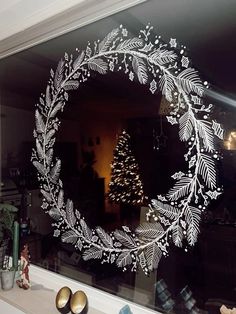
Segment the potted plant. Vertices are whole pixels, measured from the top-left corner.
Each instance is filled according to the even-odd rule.
[[[14,284],[15,273],[18,267],[18,261],[19,239],[19,225],[17,221],[15,221],[16,215],[18,210],[15,206],[8,204],[0,204],[0,258],[1,278],[2,288],[6,290],[11,289]],[[9,256],[9,246],[10,240],[14,241],[12,247],[13,249],[12,260]]]

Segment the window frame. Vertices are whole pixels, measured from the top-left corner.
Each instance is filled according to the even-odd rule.
[[[49,18],[45,19],[45,14],[47,10],[53,14],[53,7],[48,6],[47,9],[38,10],[28,17],[33,21],[32,16],[36,16],[41,22],[32,25],[28,28],[24,30],[20,23],[14,25],[15,30],[15,34],[0,41],[0,59],[1,59],[34,46],[52,39],[99,20],[139,4],[148,1],[146,0],[90,0],[86,0],[84,1],[78,0],[78,4],[71,7],[58,14],[53,15]],[[24,11],[23,9],[17,18],[18,21],[27,18],[23,15]],[[61,3],[58,3],[59,7],[63,7]],[[58,12],[61,10],[58,7]]]

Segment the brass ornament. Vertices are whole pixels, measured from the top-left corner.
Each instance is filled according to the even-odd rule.
[[[73,314],[83,314],[87,313],[87,308],[88,302],[86,294],[82,291],[78,290],[80,291],[75,292],[72,296],[70,300],[70,309]]]
[[[65,286],[66,287],[63,287],[58,291],[55,302],[56,302],[56,307],[60,313],[65,314],[69,313],[70,311],[70,300],[72,296],[72,292],[70,288]]]

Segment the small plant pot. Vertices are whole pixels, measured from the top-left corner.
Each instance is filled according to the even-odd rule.
[[[8,290],[12,289],[14,285],[15,275],[15,270],[4,270],[2,271],[1,272],[1,285],[3,290]]]

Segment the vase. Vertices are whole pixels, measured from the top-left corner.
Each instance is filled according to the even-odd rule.
[[[8,290],[12,289],[14,285],[15,275],[15,270],[4,270],[2,271],[1,272],[1,285],[3,290]]]

